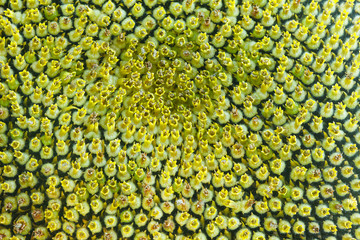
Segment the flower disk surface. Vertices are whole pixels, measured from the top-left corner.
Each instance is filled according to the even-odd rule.
[[[359,176],[360,160],[358,149],[360,143],[359,72],[360,1],[350,0],[138,0],[0,0],[0,239],[72,239],[199,240],[214,239],[218,240],[343,239],[360,239],[360,215],[358,207],[360,184]]]

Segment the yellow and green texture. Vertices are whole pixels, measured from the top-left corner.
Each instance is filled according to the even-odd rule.
[[[235,240],[320,239],[360,239],[359,181],[360,157],[358,153],[360,107],[359,67],[360,1],[312,0],[186,0],[182,1],[158,0],[0,0],[0,239],[116,239]]]

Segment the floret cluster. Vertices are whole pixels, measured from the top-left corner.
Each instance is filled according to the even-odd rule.
[[[359,125],[359,68],[360,2],[329,0],[174,0],[0,0],[0,239],[68,239],[203,240],[207,239],[228,240],[327,239],[360,239],[360,215],[358,207],[360,186]]]

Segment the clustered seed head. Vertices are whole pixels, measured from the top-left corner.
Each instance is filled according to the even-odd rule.
[[[360,188],[358,147],[360,143],[359,73],[360,59],[358,39],[360,32],[360,2],[329,0],[178,0],[120,0],[0,0],[0,239],[75,239],[196,240],[215,239],[219,240],[336,239],[360,239],[360,216],[358,205]]]

